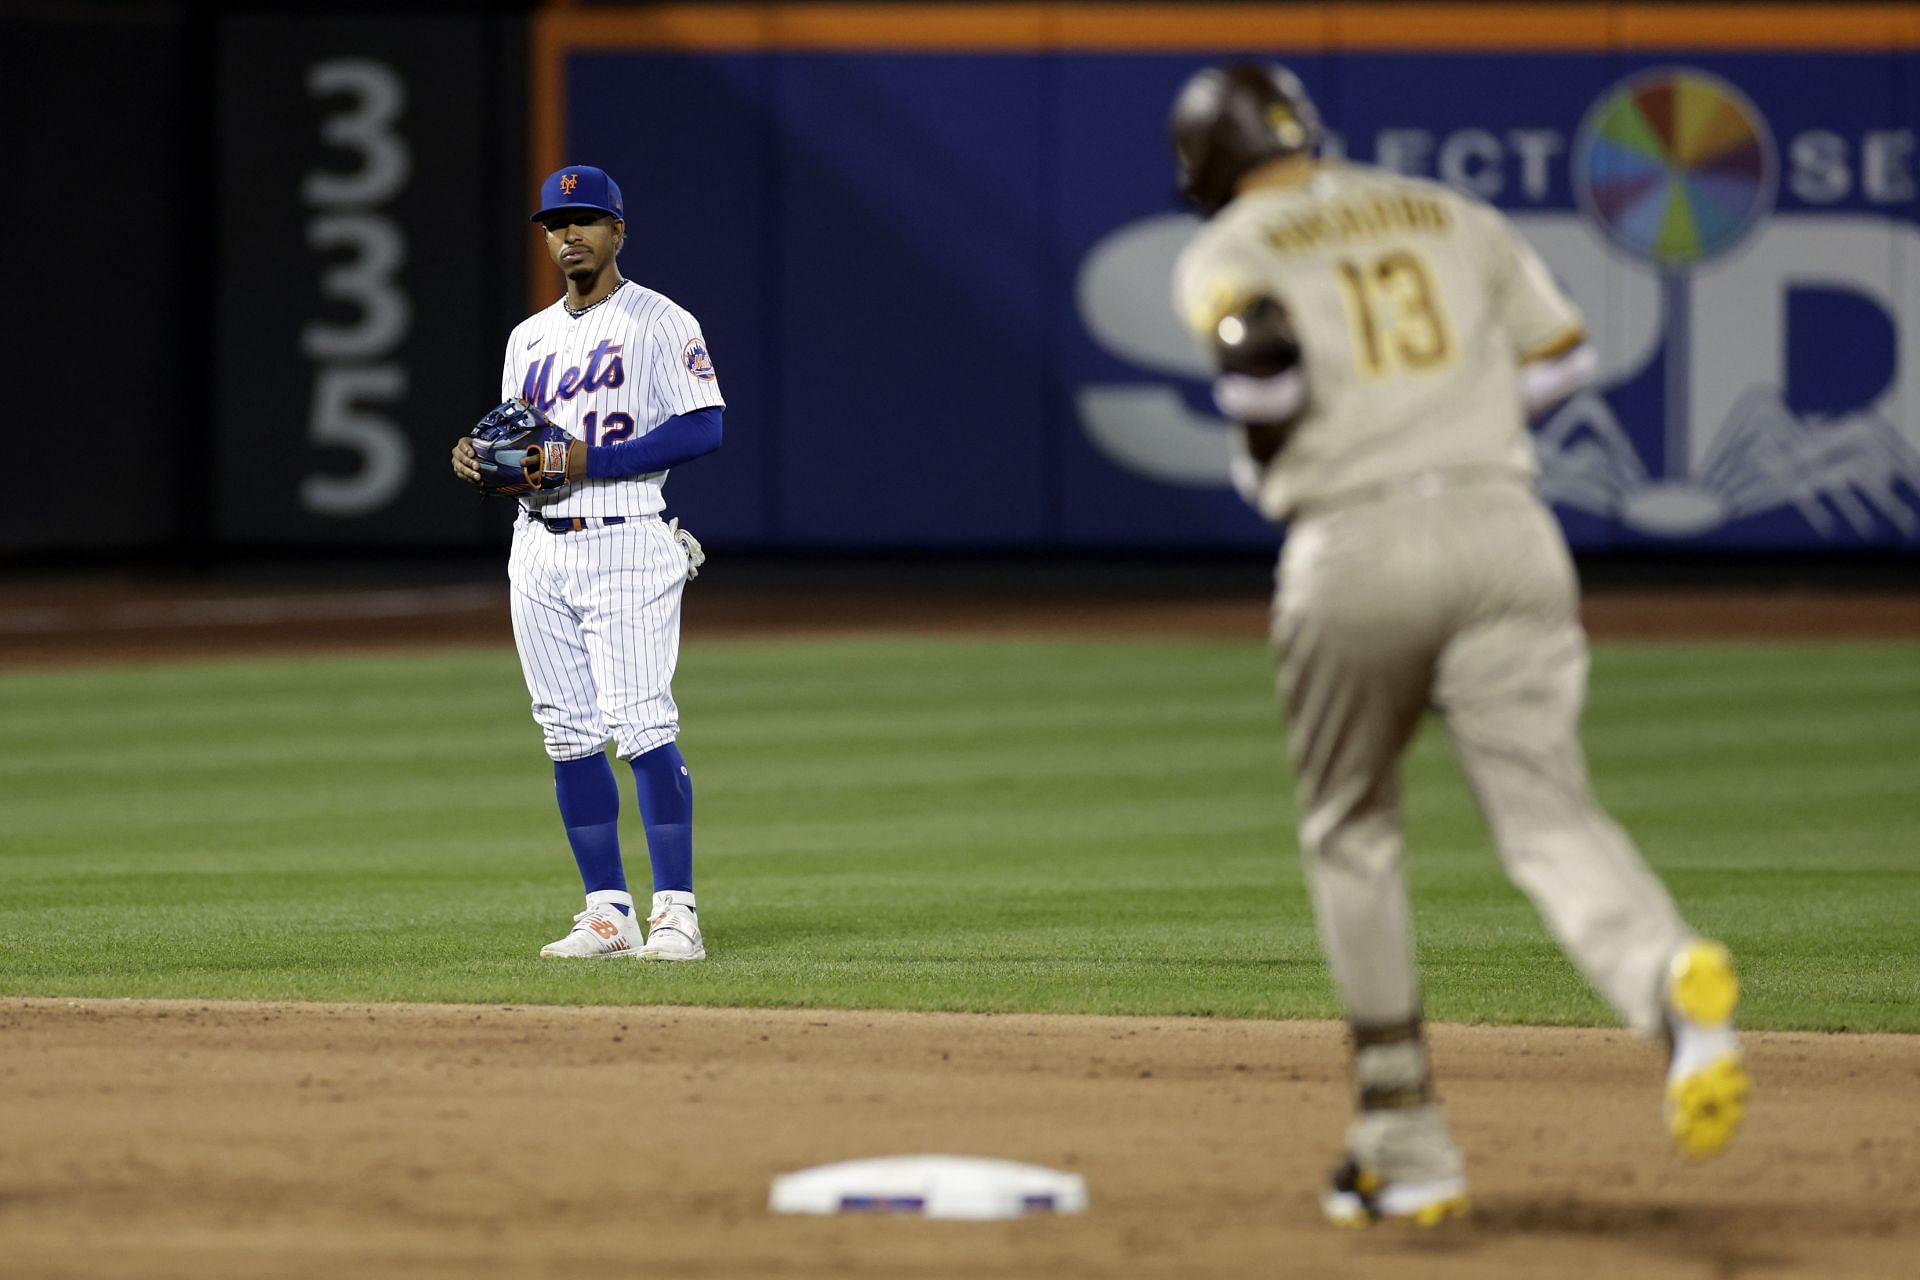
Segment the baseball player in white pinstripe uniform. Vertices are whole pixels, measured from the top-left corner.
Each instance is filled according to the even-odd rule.
[[[691,535],[662,518],[667,470],[720,447],[723,400],[698,322],[670,298],[622,278],[616,260],[626,238],[622,196],[614,180],[597,167],[573,164],[547,177],[533,221],[543,227],[548,251],[565,279],[565,296],[516,326],[506,345],[500,394],[533,406],[566,431],[565,484],[522,495],[509,564],[513,632],[534,714],[553,764],[559,810],[587,895],[570,933],[540,950],[543,957],[699,960],[706,956],[692,884],[692,789],[687,767],[677,747],[678,711],[670,688],[678,653],[681,594],[703,557]],[[655,890],[644,936],[626,880],[618,842],[619,790],[604,748],[610,739],[634,772]],[[452,470],[471,484],[483,480],[471,439],[462,438],[453,449]]]

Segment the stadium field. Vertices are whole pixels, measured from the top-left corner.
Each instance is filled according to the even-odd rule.
[[[1920,1075],[1920,882],[1911,764],[1920,753],[1920,652],[1907,642],[1597,645],[1587,738],[1597,788],[1701,929],[1729,942],[1742,965],[1756,1102],[1736,1148],[1705,1169],[1671,1155],[1659,1127],[1659,1049],[1615,1029],[1503,874],[1439,731],[1426,732],[1408,762],[1410,860],[1437,1073],[1475,1183],[1476,1218],[1443,1242],[1330,1233],[1311,1196],[1346,1119],[1345,1053],[1296,866],[1283,737],[1264,648],[1245,640],[921,635],[738,638],[689,644],[677,684],[695,778],[705,965],[566,965],[534,958],[579,900],[512,654],[496,646],[28,669],[0,673],[0,1130],[0,1230],[11,1275],[568,1275],[613,1213],[651,1267],[685,1275],[831,1277],[1271,1275],[1276,1256],[1311,1276],[1702,1275],[1898,1275],[1920,1240],[1920,1124],[1907,1102]],[[971,1225],[776,1218],[764,1204],[774,1174],[827,1160],[923,1150],[1002,1156],[1083,1172],[1093,1207],[1078,1218]],[[641,830],[628,814],[629,872],[644,877]]]

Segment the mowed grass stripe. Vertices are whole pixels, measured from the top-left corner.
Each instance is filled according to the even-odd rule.
[[[989,787],[1001,809],[1021,808],[1044,814],[1080,793],[1103,799],[1118,779],[1185,780],[1191,792],[1224,791],[1249,769],[1281,785],[1285,762],[1274,733],[1236,739],[1197,735],[1190,741],[1124,739],[1119,747],[1089,753],[1085,741],[1027,743],[1000,752],[987,748],[944,749],[931,738],[885,752],[857,749],[796,759],[743,753],[739,772],[722,775],[701,794],[716,799],[747,795],[780,800],[784,811],[840,815],[850,792],[869,816],[919,812],[952,804]],[[408,757],[344,758],[266,752],[248,765],[231,760],[217,767],[165,770],[154,776],[117,776],[112,807],[88,818],[98,831],[151,830],[172,823],[209,829],[273,818],[335,819],[343,805],[359,817],[445,808],[447,788],[459,788],[472,808],[484,810],[520,805],[545,794],[526,779],[544,780],[544,756],[488,765],[482,776],[448,767],[446,753],[428,755],[436,764],[396,770]],[[8,822],[19,835],[68,828],[76,805],[99,791],[97,774],[70,771],[46,780],[36,793],[9,801]],[[179,803],[182,782],[193,782],[200,804],[189,809]],[[327,788],[313,786],[311,769],[327,765]]]
[[[0,990],[23,993],[734,1004],[1322,1016],[1334,1013],[1292,844],[1292,791],[1267,654],[1261,644],[926,640],[743,643],[689,648],[677,686],[697,783],[702,904],[715,958],[704,967],[543,965],[531,954],[563,926],[579,895],[512,655],[498,651],[1,676]],[[1920,750],[1920,653],[1911,646],[1601,648],[1587,723],[1597,789],[1669,879],[1691,919],[1734,944],[1746,972],[1748,1025],[1920,1028],[1916,806],[1904,777]],[[1428,728],[1410,755],[1404,797],[1428,1011],[1435,1017],[1579,1023],[1608,1019],[1507,880],[1441,733]],[[113,945],[71,925],[81,903],[113,911]],[[624,814],[630,869],[644,883],[642,834]]]

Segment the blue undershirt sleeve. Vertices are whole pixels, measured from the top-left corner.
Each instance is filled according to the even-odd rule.
[[[635,439],[588,448],[586,475],[592,478],[623,478],[662,471],[718,450],[722,440],[722,409],[717,406],[708,406],[691,412],[670,417],[645,435]]]

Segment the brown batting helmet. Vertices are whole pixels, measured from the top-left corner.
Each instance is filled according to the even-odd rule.
[[[1284,67],[1274,64],[1238,62],[1199,71],[1186,82],[1175,101],[1168,126],[1178,165],[1178,185],[1183,196],[1211,217],[1233,197],[1237,181],[1255,166],[1280,156],[1313,150],[1322,134],[1318,113],[1297,77]]]

